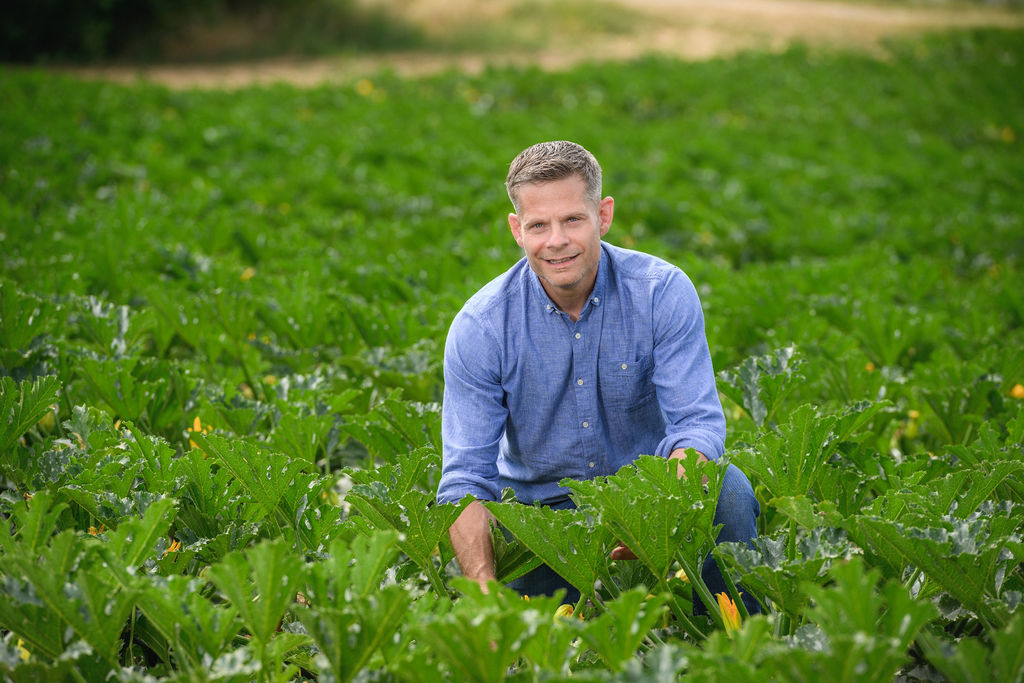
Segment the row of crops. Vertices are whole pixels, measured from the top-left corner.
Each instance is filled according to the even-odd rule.
[[[0,71],[0,513],[10,533],[0,533],[0,673],[10,681],[689,680],[1020,680],[1024,671],[1024,281],[1021,258],[1024,247],[1024,41],[1020,32],[982,32],[895,44],[886,59],[795,50],[692,64],[656,59],[558,73],[514,69],[406,80],[385,73],[345,86],[192,92],[81,82],[33,72]],[[749,474],[762,507],[757,548],[724,545],[713,551],[733,584],[732,597],[707,595],[698,570],[715,537],[712,518],[721,470],[679,481],[652,456],[606,480],[570,483],[580,510],[555,512],[506,502],[489,505],[508,533],[494,535],[503,582],[544,560],[584,593],[571,614],[554,598],[526,601],[497,588],[486,594],[458,576],[446,530],[462,506],[433,504],[439,469],[440,360],[447,326],[465,298],[519,257],[505,223],[504,169],[519,149],[545,139],[575,139],[596,153],[618,210],[608,241],[658,254],[680,265],[698,286],[729,428],[726,457]],[[766,613],[752,618],[733,602],[739,590],[756,596]],[[606,555],[620,538],[640,560],[611,563]],[[694,595],[711,607],[709,616],[693,616]]]

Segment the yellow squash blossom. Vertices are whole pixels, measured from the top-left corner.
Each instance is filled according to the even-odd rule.
[[[741,619],[737,605],[725,592],[716,594],[723,621],[727,632],[731,632],[739,630],[741,625]]]
[[[192,428],[188,430],[190,434],[198,433],[205,434],[210,431],[210,426],[202,426],[199,416],[196,416],[194,420]],[[198,445],[190,437],[189,443],[192,448],[198,448]]]

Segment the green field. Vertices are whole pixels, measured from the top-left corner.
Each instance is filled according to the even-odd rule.
[[[1024,263],[1024,32],[952,34],[892,45],[888,59],[801,49],[692,64],[655,58],[551,73],[529,69],[403,79],[385,72],[346,86],[203,92],[83,82],[41,73],[0,69],[0,512],[11,533],[0,533],[0,671],[5,681],[565,680],[1020,680],[1024,672]],[[503,176],[512,157],[530,143],[574,139],[598,156],[617,211],[608,242],[655,253],[683,267],[700,291],[728,426],[727,457],[750,475],[762,507],[758,550],[722,546],[715,555],[767,609],[735,630],[721,612],[693,617],[690,578],[711,546],[716,471],[706,490],[643,458],[636,468],[575,490],[583,512],[551,512],[503,502],[492,509],[517,538],[499,542],[499,573],[507,578],[541,560],[562,568],[585,595],[572,618],[553,617],[558,602],[481,592],[459,578],[445,531],[460,508],[432,504],[440,465],[441,353],[448,324],[467,297],[521,256],[507,229]],[[637,538],[639,563],[604,560],[616,538]],[[669,537],[654,537],[650,520],[682,519]]]

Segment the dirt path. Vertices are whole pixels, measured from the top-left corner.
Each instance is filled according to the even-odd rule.
[[[881,52],[881,41],[890,37],[949,28],[994,27],[1024,27],[1024,14],[985,8],[971,9],[913,8],[805,0],[613,0],[644,18],[633,32],[584,41],[566,41],[571,44],[586,44],[586,49],[548,45],[539,50],[475,53],[402,52],[323,58],[284,58],[242,63],[180,66],[79,68],[68,70],[80,76],[126,82],[142,79],[175,88],[234,88],[280,81],[306,87],[328,82],[348,82],[387,67],[402,75],[416,76],[454,68],[474,73],[489,65],[514,65],[537,64],[549,69],[566,68],[585,60],[627,59],[650,53],[661,53],[696,61],[752,48],[780,50],[797,41],[812,45],[827,45]],[[406,18],[432,32],[444,32],[451,22],[494,21],[511,0],[407,0],[400,5]]]

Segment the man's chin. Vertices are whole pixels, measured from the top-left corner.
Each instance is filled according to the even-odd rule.
[[[580,278],[563,277],[559,278],[543,277],[544,281],[551,286],[560,290],[572,290],[578,285],[581,280]]]

